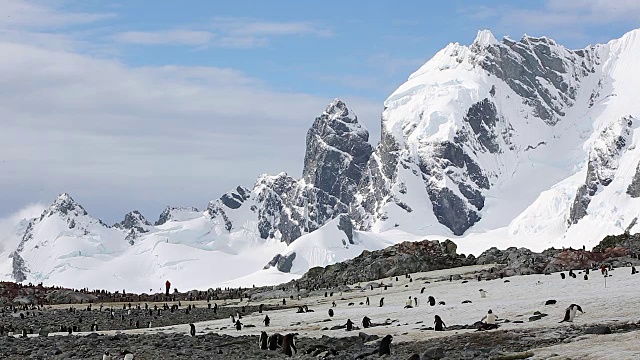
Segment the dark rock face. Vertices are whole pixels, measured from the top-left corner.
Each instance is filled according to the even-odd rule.
[[[626,192],[633,198],[637,198],[640,197],[640,162],[639,162],[636,168],[636,170],[633,178],[631,183],[629,185]]]
[[[369,133],[362,125],[357,122],[357,118],[340,99],[335,99],[325,110],[321,116],[316,119],[307,134],[306,143],[306,151],[303,172],[303,179],[309,184],[339,199],[343,204],[349,204],[352,200],[372,151],[372,146],[368,143]]]
[[[266,265],[265,265],[264,269],[267,269],[271,267],[277,267],[278,270],[282,272],[290,272],[293,264],[293,261],[296,257],[296,253],[294,252],[286,256],[278,254]]]
[[[26,280],[26,274],[28,270],[25,263],[23,259],[17,251],[15,251],[8,257],[11,257],[13,261],[12,262],[12,275],[16,282],[21,282]]]
[[[160,215],[158,220],[153,225],[156,226],[162,225],[174,218],[176,213],[181,212],[199,212],[198,208],[192,207],[177,207],[167,206]]]
[[[603,130],[599,135],[600,145],[595,146],[590,150],[585,183],[578,188],[574,201],[570,209],[568,221],[569,225],[575,224],[587,214],[587,209],[592,197],[596,194],[601,186],[608,186],[613,180],[615,172],[618,167],[618,160],[624,148],[631,142],[632,128],[636,120],[632,117],[623,117]],[[628,192],[631,187],[633,193],[632,185],[626,191]]]
[[[474,104],[468,111],[465,120],[471,127],[478,140],[483,147],[491,153],[495,153],[500,152],[500,148],[496,140],[497,136],[493,131],[498,120],[498,114],[495,106],[487,97],[482,101]]]
[[[47,212],[46,210],[41,216],[41,219],[47,216],[47,217],[57,213],[63,215],[68,216],[72,215],[76,216],[85,215],[89,215],[86,211],[81,205],[77,204],[69,194],[63,192],[49,208]]]
[[[244,187],[238,186],[235,191],[231,191],[221,196],[221,200],[224,205],[232,209],[238,209],[244,202],[246,200],[250,198],[250,190]]]
[[[591,48],[585,50],[571,51],[560,47],[551,39],[526,36],[517,42],[507,38],[500,44],[491,45],[484,48],[472,45],[472,49],[483,55],[490,54],[479,58],[479,65],[484,69],[507,83],[512,90],[525,99],[525,103],[533,108],[535,115],[550,125],[554,125],[564,113],[564,109],[573,105],[577,92],[577,82],[595,71],[594,67],[599,61]],[[553,95],[548,88],[550,84],[555,90]],[[573,79],[576,83],[572,83],[567,80]]]
[[[338,229],[342,230],[345,234],[347,237],[350,244],[354,244],[353,239],[353,225],[349,216],[345,214],[341,214],[339,220]]]
[[[456,245],[449,240],[443,242],[426,240],[419,242],[405,242],[377,251],[364,251],[356,258],[322,268],[312,268],[297,282],[311,288],[370,281],[392,276],[404,275],[410,273],[457,267],[476,263],[472,259],[456,254]]]
[[[119,223],[114,224],[113,227],[121,229],[131,230],[135,230],[139,233],[145,233],[150,231],[144,227],[150,227],[151,225],[137,209],[133,211],[126,214],[124,220]]]

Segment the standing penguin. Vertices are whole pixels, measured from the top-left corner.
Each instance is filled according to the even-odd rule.
[[[121,355],[125,355],[124,356],[123,360],[134,360],[134,354],[127,350],[124,350],[121,354]]]
[[[262,350],[267,350],[268,346],[268,336],[266,332],[264,331],[262,331],[260,336],[259,339],[259,348]]]
[[[435,306],[436,302],[434,297],[429,295],[428,300],[430,306]]]
[[[295,345],[295,334],[291,333],[286,335],[285,335],[282,341],[282,352],[286,355],[291,357],[293,354],[297,354],[297,349]]]
[[[378,353],[380,356],[385,355],[389,355],[391,354],[390,345],[392,341],[393,337],[390,335],[386,335],[381,341],[379,347]]]
[[[235,315],[230,315],[231,322],[235,324],[236,320],[234,316]]]
[[[242,325],[244,325],[239,321],[241,320],[236,320],[235,325],[236,330],[239,331],[242,329]]]
[[[272,351],[276,351],[279,346],[279,342],[280,343],[283,341],[279,338],[281,338],[281,335],[277,333],[276,333],[268,337],[268,349]]]
[[[560,273],[562,279],[565,279],[565,274],[564,273]]]
[[[365,302],[368,307],[370,305],[370,301],[368,295],[366,298],[366,302]]]
[[[435,327],[435,331],[444,331],[444,328],[446,328],[446,326],[442,319],[437,315],[435,315],[435,319],[434,323]]]
[[[371,319],[366,316],[365,316],[362,321],[362,324],[364,328],[368,328],[372,325],[371,320]]]
[[[382,297],[379,302],[379,306],[382,307],[383,307],[384,303],[384,297]]]
[[[582,313],[584,313],[579,305],[575,304],[571,304],[568,308],[565,309],[565,315],[563,319],[560,323],[565,322],[573,322],[574,319],[577,311],[579,311]]]
[[[265,314],[265,317],[263,321],[266,327],[269,327],[270,323],[270,319],[267,314],[266,316]]]
[[[486,298],[487,291],[486,291],[482,289],[479,290],[481,298]]]
[[[190,335],[193,337],[195,337],[196,333],[195,325],[192,323],[189,324],[190,328]]]
[[[346,331],[352,331],[353,329],[353,322],[349,319],[348,319],[345,325],[346,327]]]
[[[103,355],[102,360],[112,360],[112,358],[109,352],[107,351],[105,351]]]
[[[331,317],[335,316],[334,315],[334,313],[333,309],[330,308],[328,311],[328,315]]]
[[[416,307],[418,307],[418,302],[417,297],[415,297],[413,298],[415,306]]]
[[[427,287],[422,287],[421,292],[419,293],[423,294],[426,288]]]

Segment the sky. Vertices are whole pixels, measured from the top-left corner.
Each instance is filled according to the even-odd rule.
[[[307,129],[333,98],[341,97],[370,131],[372,145],[379,141],[380,117],[384,100],[414,71],[451,41],[470,45],[479,29],[490,29],[496,37],[547,36],[572,49],[617,38],[640,24],[640,2],[631,0],[462,1],[381,1],[351,2],[327,0],[321,2],[283,1],[192,1],[3,0],[0,9],[0,129],[0,217],[9,218],[51,203],[59,193],[67,192],[92,215],[110,224],[121,220],[126,212],[137,209],[153,222],[167,205],[203,207],[237,185],[251,187],[260,174],[285,172],[296,177],[301,176]]]

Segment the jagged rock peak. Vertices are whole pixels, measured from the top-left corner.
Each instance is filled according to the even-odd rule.
[[[135,228],[140,232],[147,232],[147,230],[143,227],[152,225],[137,209],[126,214],[123,221],[112,225],[117,228],[130,230]]]
[[[336,98],[327,106],[323,113],[329,120],[339,120],[343,122],[352,123],[357,123],[357,118],[356,114],[349,110],[346,104],[340,99]]]
[[[369,158],[373,150],[372,146],[368,143],[369,133],[365,127],[357,122],[357,116],[347,108],[346,104],[340,99],[335,99],[315,121],[307,133],[305,158],[303,172],[303,178],[306,183],[318,188],[348,204],[353,198]]]
[[[499,44],[498,40],[494,37],[493,33],[489,30],[485,29],[486,30],[479,30],[475,39],[472,44],[476,46],[483,47],[491,45]]]
[[[71,196],[67,193],[61,193],[58,197],[49,208],[48,211],[49,215],[56,213],[64,215],[74,214],[75,215],[87,215],[86,211],[81,205],[77,204]]]
[[[160,215],[158,220],[153,225],[158,226],[164,224],[170,220],[178,218],[178,219],[182,218],[182,214],[192,213],[197,213],[200,211],[194,207],[179,207],[167,206]]]

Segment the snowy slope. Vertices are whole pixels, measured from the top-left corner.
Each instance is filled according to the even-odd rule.
[[[453,239],[460,252],[478,254],[490,247],[524,246],[538,252],[551,246],[594,247],[605,235],[639,231],[636,218],[640,212],[640,167],[639,130],[640,108],[635,89],[640,82],[640,30],[635,30],[612,42],[571,51],[550,39],[525,36],[518,41],[507,38],[499,41],[488,31],[480,31],[472,45],[449,44],[409,77],[386,101],[382,117],[382,139],[374,150],[368,143],[368,132],[340,99],[333,100],[308,130],[302,179],[283,174],[261,176],[252,188],[239,187],[210,202],[205,210],[168,207],[153,225],[135,210],[122,221],[111,227],[92,217],[65,194],[38,218],[26,220],[2,238],[19,239],[19,245],[0,252],[0,277],[79,287],[89,286],[146,291],[158,288],[168,277],[179,288],[276,283],[298,277],[311,267],[326,265],[405,240]]]

